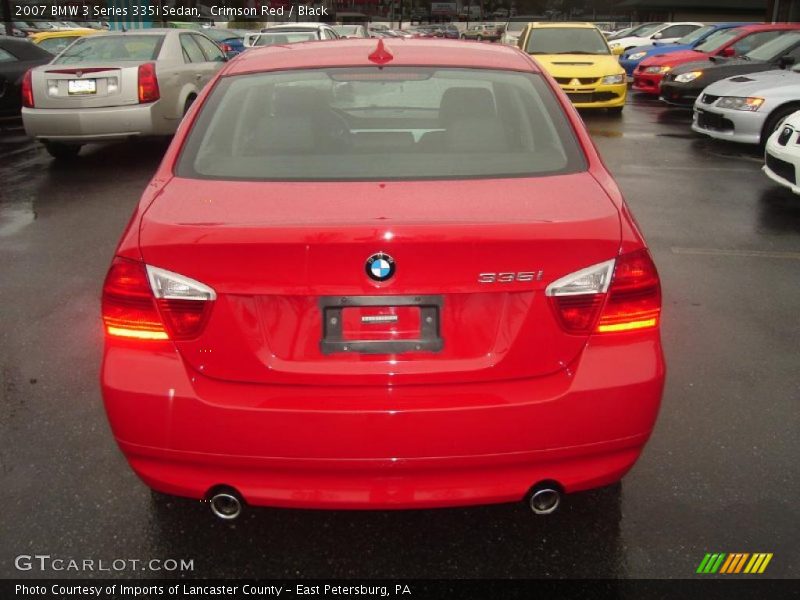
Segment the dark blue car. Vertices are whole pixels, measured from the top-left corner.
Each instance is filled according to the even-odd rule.
[[[635,69],[641,61],[651,56],[667,54],[672,52],[691,49],[703,42],[709,37],[719,31],[739,27],[751,23],[714,23],[695,30],[674,42],[657,42],[653,45],[641,46],[626,51],[620,57],[620,63],[628,75],[632,76]]]

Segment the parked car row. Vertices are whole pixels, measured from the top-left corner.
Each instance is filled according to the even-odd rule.
[[[692,130],[712,138],[763,147],[765,152],[765,173],[772,179],[800,195],[800,136],[800,23],[756,24],[720,23],[697,30],[693,41],[691,34],[676,44],[635,48],[623,54],[620,64],[633,73],[633,92],[653,96],[672,107],[693,109]]]

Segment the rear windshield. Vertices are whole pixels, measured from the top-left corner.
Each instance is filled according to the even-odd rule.
[[[74,36],[72,37],[60,37],[44,39],[37,44],[39,47],[55,55],[59,53],[68,46],[80,36]]]
[[[253,46],[263,46],[287,44],[317,40],[317,36],[315,32],[310,31],[306,32],[294,32],[272,33],[263,33],[254,39]]]
[[[63,52],[52,64],[68,64],[99,60],[128,61],[143,61],[156,59],[164,37],[163,35],[100,35],[80,38]]]
[[[180,177],[252,180],[395,180],[512,177],[574,172],[585,169],[584,158],[555,96],[540,75],[496,70],[412,68],[343,68],[252,74],[222,78],[206,102],[181,154],[176,172]]]
[[[596,28],[579,28],[557,27],[555,28],[533,28],[528,37],[526,51],[530,54],[603,54],[608,55],[610,51],[604,37]]]

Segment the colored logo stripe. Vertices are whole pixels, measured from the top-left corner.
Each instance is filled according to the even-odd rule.
[[[762,574],[773,557],[773,553],[706,553],[696,571],[699,574],[738,574],[742,573],[749,574]]]
[[[744,571],[746,573],[762,573],[765,571],[766,567],[773,557],[773,553],[759,553],[753,555],[750,561]]]

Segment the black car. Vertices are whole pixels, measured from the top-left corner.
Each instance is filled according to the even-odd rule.
[[[800,61],[800,30],[790,30],[756,48],[739,58],[729,58],[713,57],[707,60],[683,64],[665,74],[661,82],[660,99],[668,104],[691,107],[697,98],[707,86],[717,81],[734,76],[775,69],[784,69]]]
[[[33,67],[48,63],[54,56],[25,39],[4,36],[0,36],[0,117],[16,116],[20,114],[21,108],[21,84],[23,76],[27,70]]]

